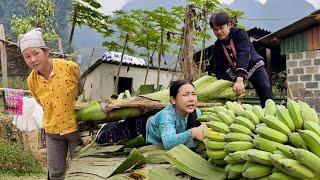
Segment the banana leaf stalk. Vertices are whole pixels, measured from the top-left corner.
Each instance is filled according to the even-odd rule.
[[[137,97],[134,97],[116,100],[101,100],[83,104],[78,106],[77,117],[77,121],[92,121],[101,123],[106,122],[118,121],[123,119],[136,117],[142,114],[150,112],[164,108],[169,101],[169,91],[170,90],[166,89],[161,91],[156,92]],[[198,93],[198,97],[201,97],[197,106],[202,107],[221,105],[220,101],[215,101],[214,99],[210,99],[207,95],[205,96],[201,95],[201,91],[207,94],[216,94],[217,87],[209,88],[207,87],[213,87],[207,85],[217,82],[215,77],[209,76],[205,76],[194,82],[195,87]],[[225,86],[220,86],[219,87],[224,89],[228,88]],[[229,86],[231,83],[221,83]],[[233,96],[232,94],[230,95],[223,95],[226,97]],[[209,102],[220,102],[218,103],[207,103]],[[223,91],[218,88],[218,91]]]

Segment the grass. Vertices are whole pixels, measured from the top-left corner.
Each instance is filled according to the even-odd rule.
[[[40,163],[39,161],[32,151],[28,150],[25,150],[21,147],[15,143],[10,141],[8,142],[0,142],[0,171],[1,175],[3,173],[17,176],[34,174],[35,175],[40,175],[44,173],[43,168]]]

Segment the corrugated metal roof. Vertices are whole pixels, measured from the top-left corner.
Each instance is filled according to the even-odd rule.
[[[268,47],[274,47],[278,45],[279,45],[280,41],[281,40],[292,35],[303,31],[319,23],[320,21],[320,9],[303,18],[279,30],[275,32],[270,34],[263,37],[258,40],[259,42]]]
[[[109,61],[100,59],[98,60],[84,72],[81,74],[81,78],[82,78],[89,74],[97,67],[101,64],[104,63],[117,65],[121,62],[118,61],[108,60]],[[130,66],[130,67],[147,68],[147,65],[141,65],[135,64],[124,62],[122,62],[122,66],[126,67]],[[160,70],[167,71],[177,72],[174,70],[172,70],[168,68],[160,68]],[[152,69],[158,69],[158,67],[152,66],[148,68]]]

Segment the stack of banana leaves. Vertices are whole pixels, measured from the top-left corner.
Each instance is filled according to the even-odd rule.
[[[212,108],[205,108],[199,119],[206,122],[209,127],[205,134],[205,138],[204,142],[209,160],[212,164],[225,168],[225,176],[229,179],[290,180],[301,179],[320,179],[320,131],[319,120],[317,112],[306,103],[289,100],[286,106],[281,105],[277,105],[271,100],[267,100],[264,109],[256,105],[240,104],[233,102],[227,102],[224,106],[220,106]]]
[[[169,101],[169,90],[165,89],[154,93],[146,94],[142,96],[134,97],[123,99],[119,99],[115,100],[105,99],[82,104],[78,106],[77,115],[77,121],[91,121],[101,123],[122,120],[120,119],[131,118],[136,117],[142,114],[146,113],[163,108]],[[228,100],[234,100],[237,98],[235,93],[233,90],[233,83],[229,81],[223,80],[218,80],[212,76],[204,76],[194,82],[198,97],[198,106],[211,106],[215,104],[224,103]]]

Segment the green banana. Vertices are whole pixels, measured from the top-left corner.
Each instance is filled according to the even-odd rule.
[[[317,123],[313,121],[305,121],[303,124],[303,128],[306,130],[310,130],[314,132],[319,136],[320,136],[320,125]]]
[[[297,160],[302,164],[306,166],[312,170],[317,173],[320,173],[320,158],[311,152],[307,150],[303,149],[294,149],[293,152],[293,154],[296,160]]]
[[[246,151],[235,151],[237,152],[230,153],[227,155],[235,161],[235,162],[239,163],[243,163],[246,162],[242,159],[241,158],[242,154],[246,153]]]
[[[304,102],[299,101],[301,102],[298,103],[301,110],[301,115],[303,120],[306,121],[312,121],[318,124],[319,124],[319,120],[317,112],[306,103]]]
[[[215,131],[223,133],[228,133],[229,131],[229,126],[226,124],[222,122],[219,122],[211,121],[206,123],[208,127],[213,129]]]
[[[262,150],[270,152],[276,151],[277,146],[279,146],[283,144],[274,141],[263,138],[259,136],[255,136],[253,140],[253,143],[256,148]]]
[[[308,149],[304,141],[300,135],[299,133],[295,132],[294,132],[290,134],[289,137],[289,142],[295,146],[297,148],[299,148]]]
[[[208,111],[205,111],[201,112],[201,115],[211,115],[215,116],[218,115],[214,112]]]
[[[301,114],[301,110],[298,104],[298,103],[293,100],[290,100],[289,98],[287,105],[288,110],[291,118],[294,124],[296,129],[300,129],[302,128],[303,120]]]
[[[251,120],[251,122],[255,125],[259,124],[260,122],[259,118],[255,115],[256,114],[249,110],[245,110],[242,112],[242,116],[247,118],[247,119]]]
[[[255,129],[255,125],[250,120],[246,118],[241,116],[237,116],[235,119],[235,122],[236,124],[240,124],[248,128],[253,131]]]
[[[222,111],[219,111],[218,114],[219,119],[223,120],[221,121],[228,125],[232,124],[233,122],[233,118],[229,116],[229,115]]]
[[[243,141],[237,141],[233,142],[229,142],[226,146],[227,147],[225,147],[228,152],[244,151],[250,149],[254,148],[252,143],[251,142]]]
[[[269,127],[282,133],[287,135],[291,134],[291,131],[286,124],[285,124],[276,117],[275,116],[265,115],[263,119],[264,123]]]
[[[257,128],[261,126],[269,127],[264,123],[259,123],[261,124],[256,125],[256,129]]]
[[[257,149],[248,149],[250,150],[246,150],[242,155],[241,153],[241,159],[243,159],[243,160],[252,162],[253,161],[249,155],[249,153],[256,150]]]
[[[257,166],[252,166],[248,168],[247,169],[242,175],[247,178],[258,178],[266,176],[270,174],[272,169],[272,166],[260,165],[255,165]]]
[[[288,110],[285,106],[281,105],[277,106],[277,108],[276,113],[280,121],[281,121],[285,124],[287,125],[287,126],[292,132],[295,131],[295,126],[292,119],[291,118]]]
[[[264,109],[263,109],[265,114],[272,115],[273,117],[276,113],[276,106],[275,102],[271,99],[267,99],[269,100],[266,100]]]
[[[270,156],[268,156],[272,153],[266,151],[258,150],[255,149],[254,151],[250,151],[248,154],[249,157],[255,162],[266,165],[272,165],[271,161],[270,160]]]
[[[227,154],[226,151],[222,150],[216,151],[207,149],[206,154],[207,152],[208,157],[212,159],[213,160],[219,159],[223,159]]]
[[[217,121],[221,121],[216,114],[210,113],[212,114],[201,114],[197,119],[198,121],[205,122],[213,121],[213,120]]]
[[[281,170],[282,170],[282,165],[281,167],[277,161],[281,159],[285,159],[288,158],[284,155],[278,154],[269,154],[270,160],[271,163],[277,168]]]
[[[243,166],[243,173],[245,171],[250,167],[255,166],[260,164],[250,161],[246,161]]]
[[[245,110],[253,111],[252,110],[252,105],[250,104],[242,104],[242,108]]]
[[[224,141],[225,134],[223,133],[221,133],[210,130],[210,128],[208,128],[205,132],[205,137],[211,140],[216,141],[224,142],[225,140]]]
[[[315,154],[319,157],[320,157],[320,138],[317,134],[312,131],[308,130],[300,130],[298,131],[304,141],[309,149]]]
[[[234,132],[246,134],[252,136],[253,136],[253,134],[251,130],[245,126],[244,126],[240,124],[236,124],[234,123],[230,125],[229,128],[230,132]]]
[[[280,159],[276,161],[283,167],[281,170],[285,170],[283,171],[297,178],[307,179],[308,178],[312,178],[315,176],[314,172],[300,163],[296,160],[290,159]]]
[[[257,128],[256,127],[256,131],[258,135],[269,140],[275,141],[280,143],[284,143],[288,141],[288,139],[287,135],[284,134],[278,131],[268,127],[261,126]]]
[[[210,140],[206,138],[207,139],[203,139],[205,140],[203,141],[206,147],[213,150],[221,150],[225,149],[225,147],[227,143],[228,142],[214,141]]]
[[[227,162],[222,159],[216,159],[214,160],[210,158],[210,162],[213,164],[215,164],[219,166],[223,166],[227,164]]]
[[[217,113],[220,112],[224,112],[228,115],[233,119],[235,118],[235,113],[231,110],[229,110],[223,106],[218,106],[215,108],[215,112]]]
[[[294,159],[293,151],[295,148],[291,146],[287,145],[281,145],[276,148],[281,151],[283,155],[287,156],[289,158]]]
[[[273,172],[269,177],[269,180],[299,180],[299,178],[296,178],[285,173],[278,171],[277,172]]]
[[[205,108],[200,108],[201,112],[213,112],[214,114],[215,110],[214,107],[203,107]]]
[[[263,122],[264,112],[262,108],[260,108],[262,107],[258,105],[254,105],[252,108],[252,112],[256,114],[255,115],[259,118],[259,120]]]
[[[242,173],[242,171],[244,164],[234,164],[236,165],[231,165],[230,168],[231,171],[239,173]]]
[[[227,101],[226,104],[225,104],[227,109],[230,110],[234,110],[234,103],[230,101]]]
[[[252,140],[251,136],[247,135],[248,134],[238,133],[230,132],[228,133],[224,136],[225,140],[230,142],[235,141],[247,141],[251,142]]]
[[[236,159],[228,155],[224,157],[226,158],[222,159],[228,163],[228,164],[232,164],[232,165],[240,163]],[[243,160],[241,161],[239,161],[242,162],[243,162]]]

